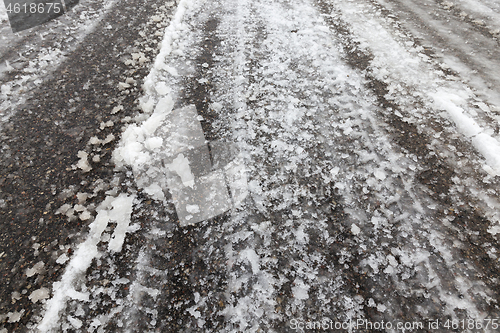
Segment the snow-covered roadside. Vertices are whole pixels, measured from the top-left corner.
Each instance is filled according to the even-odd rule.
[[[84,242],[80,244],[66,267],[61,280],[53,284],[53,295],[44,305],[45,309],[43,317],[37,327],[39,332],[51,332],[62,328],[65,332],[69,328],[79,329],[83,326],[79,311],[66,316],[65,312],[68,301],[74,301],[89,302],[89,298],[101,294],[101,290],[88,290],[85,281],[85,273],[93,261],[121,251],[127,232],[135,232],[140,228],[136,225],[130,225],[135,196],[131,194],[117,194],[118,188],[113,188],[96,210],[97,215],[90,225],[90,230]],[[183,23],[184,14],[194,2],[189,0],[180,1],[173,19],[166,29],[158,58],[149,75],[146,79],[145,89],[146,93],[142,100],[142,107],[145,113],[135,118],[138,123],[144,121],[141,126],[131,125],[128,130],[123,133],[121,144],[115,151],[115,156],[118,173],[128,161],[134,172],[145,163],[152,164],[152,160],[144,159],[148,153],[140,150],[146,147],[157,152],[163,141],[157,137],[149,137],[144,144],[144,136],[153,133],[174,106],[172,97],[166,93],[171,91],[164,83],[160,84],[156,77],[160,75],[164,80],[165,73],[171,73],[173,78],[177,76],[173,69],[165,71],[164,59],[173,48],[178,54],[182,54],[183,44],[189,42],[190,38],[182,38],[187,27]],[[90,327],[105,326],[113,316],[123,311],[125,303],[109,312],[96,318],[90,323]],[[160,200],[164,198],[158,185],[150,182],[150,186],[144,190],[154,198]],[[87,153],[83,154],[78,166],[88,172]],[[103,231],[109,228],[110,223],[117,223],[111,236]],[[135,281],[131,288],[132,296],[136,295],[134,290],[140,287],[140,281]],[[156,25],[164,18],[154,15],[150,20]],[[108,242],[107,251],[99,251],[98,244]],[[137,178],[137,186],[142,187],[144,179]],[[92,138],[91,145],[99,144],[98,139]],[[148,85],[152,77],[156,80],[153,86]],[[118,280],[117,285],[126,283],[126,279]],[[153,169],[147,174],[154,179]],[[161,155],[156,162],[161,165]],[[153,98],[161,98],[154,104]],[[81,218],[87,221],[91,216]],[[134,149],[133,145],[139,145],[138,149]],[[134,311],[137,308],[126,306]],[[151,115],[152,108],[156,111]],[[115,112],[121,111],[116,107]],[[141,267],[136,267],[139,272]],[[126,314],[126,320],[130,314]],[[69,324],[60,325],[64,322]],[[190,207],[193,213],[194,208]]]
[[[88,323],[82,317],[82,312],[71,312],[67,311],[68,304],[76,300],[86,303],[101,292],[89,287],[85,274],[88,268],[103,257],[108,260],[109,255],[121,252],[127,232],[134,232],[139,229],[137,224],[129,225],[135,198],[135,193],[133,189],[126,194],[119,190],[119,178],[115,178],[107,184],[107,179],[98,179],[93,186],[94,193],[77,193],[78,204],[74,205],[65,204],[58,209],[55,214],[65,215],[70,219],[78,218],[84,222],[90,221],[90,230],[85,240],[80,244],[75,244],[76,251],[69,258],[65,252],[55,261],[64,267],[64,272],[60,281],[54,283],[52,287],[52,298],[45,300],[50,294],[49,288],[41,288],[46,292],[41,299],[45,310],[40,318],[36,312],[28,326],[33,331],[49,332],[62,330],[77,329],[86,326],[93,328],[105,325],[110,318],[103,315]],[[120,59],[132,68],[123,74],[137,73],[149,59],[145,56],[151,49],[147,46],[156,43],[156,38],[148,35],[151,31],[155,32],[167,24],[170,17],[170,10],[175,7],[175,2],[169,2],[156,7],[156,15],[152,16],[139,34],[143,39],[136,40],[132,50],[136,50],[138,45],[146,48],[143,52],[132,53],[130,58],[126,56]],[[110,134],[106,139],[100,140],[95,136],[90,139],[87,148],[93,149],[93,153],[101,151],[100,145],[104,145],[113,140],[114,136]],[[74,169],[80,168],[87,172],[91,169],[87,158],[89,154],[81,150],[78,155],[81,159]],[[107,189],[104,201],[99,204],[97,208],[86,199],[94,197],[100,192]],[[123,105],[112,109],[110,114],[115,114],[123,110]],[[113,122],[101,123],[101,130],[109,126],[113,126]],[[108,314],[112,317],[120,307],[116,307]],[[70,192],[73,185],[69,185],[70,189],[66,189],[61,192]],[[120,285],[124,283],[122,279],[114,283]],[[99,159],[94,158],[91,163],[98,163]],[[132,90],[133,81],[128,84]],[[33,303],[37,302],[38,298],[33,298]],[[131,117],[127,117],[124,122],[129,121]],[[93,217],[94,210],[97,215]],[[122,79],[118,76],[114,79]]]

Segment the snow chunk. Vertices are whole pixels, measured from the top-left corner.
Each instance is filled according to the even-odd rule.
[[[109,120],[111,121],[103,122],[101,122],[100,125],[100,129],[103,130],[107,127],[112,127],[114,125],[113,121]]]
[[[104,145],[114,140],[115,138],[116,137],[112,134],[108,134],[104,140],[102,142],[103,146]]]
[[[200,311],[196,310],[198,307],[199,306],[196,305],[192,306],[193,307],[187,309],[187,310],[192,316],[196,318],[200,318],[201,316],[201,315]]]
[[[154,100],[152,99],[141,98],[139,101],[139,105],[142,110],[146,113],[150,113],[153,111],[155,104]]]
[[[386,306],[382,304],[378,304],[377,307],[377,309],[378,311],[383,313],[384,312],[388,309],[387,308]]]
[[[292,292],[295,298],[300,300],[304,300],[309,298],[308,291],[310,287],[303,282],[302,280],[298,279],[296,279],[294,283],[295,285],[296,286],[292,287]]]
[[[396,259],[393,255],[388,255],[387,258],[388,260],[390,265],[394,267],[397,267],[398,265],[398,263]]]
[[[193,214],[201,212],[200,211],[200,209],[198,205],[188,205],[190,204],[186,205],[186,211]]]
[[[112,203],[112,214],[109,215],[110,219],[117,222],[117,225],[115,229],[111,239],[108,245],[108,250],[116,252],[120,252],[125,239],[125,235],[128,229],[130,222],[130,217],[132,213],[132,208],[134,197],[121,196]]]
[[[179,154],[173,161],[172,163],[167,166],[170,170],[175,172],[179,175],[184,186],[194,188],[194,176],[192,172],[189,163],[189,159],[185,158],[183,154]]]
[[[124,90],[130,88],[131,86],[130,84],[123,82],[119,82],[118,85],[119,90]]]
[[[41,300],[45,299],[49,297],[49,289],[45,288],[41,288],[34,291],[30,294],[29,299],[34,303],[39,302],[37,301]]]
[[[8,319],[8,323],[14,323],[19,321],[22,317],[25,311],[24,308],[23,310],[14,312],[9,312],[7,315]]]
[[[95,136],[94,136],[90,138],[89,143],[93,145],[96,145],[100,144],[101,140],[100,140]]]
[[[81,328],[82,324],[82,321],[78,319],[71,316],[68,316],[67,318],[68,320],[72,325],[75,329],[77,329]]]
[[[30,277],[35,275],[41,273],[45,265],[45,263],[41,261],[37,263],[31,268],[26,269],[26,273],[27,277]]]
[[[145,192],[149,195],[154,199],[163,201],[165,198],[163,190],[158,184],[154,183],[149,186],[144,188]]]
[[[79,218],[83,221],[85,221],[91,218],[91,215],[89,211],[86,210],[82,212],[79,216]]]
[[[333,179],[336,178],[336,177],[338,174],[340,170],[340,168],[339,167],[335,167],[331,169],[330,172],[331,175]]]
[[[115,114],[119,112],[124,109],[123,105],[119,105],[115,107],[114,107],[111,112],[111,114]]]
[[[87,159],[89,154],[84,151],[79,151],[77,155],[80,159],[77,164],[76,166],[86,172],[90,171],[92,168],[89,164]]]
[[[351,230],[352,234],[357,235],[359,234],[361,230],[360,229],[356,224],[352,224],[351,226]]]
[[[69,260],[69,258],[66,253],[64,253],[60,255],[56,261],[56,263],[60,264],[61,265],[65,263]]]
[[[84,206],[80,204],[77,204],[74,206],[74,210],[78,212],[81,212],[85,210],[85,207]]]
[[[88,193],[83,193],[79,192],[76,194],[78,201],[79,202],[77,203],[82,204],[88,199],[89,195]]]
[[[71,209],[71,206],[68,204],[63,204],[55,213],[56,215],[61,214],[66,214],[67,211]]]
[[[15,291],[16,292],[13,292],[11,296],[12,300],[16,301],[21,299],[21,294],[19,292]]]

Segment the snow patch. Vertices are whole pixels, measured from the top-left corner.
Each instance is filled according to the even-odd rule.
[[[121,196],[116,199],[111,203],[113,214],[109,215],[110,220],[118,222],[115,228],[112,236],[109,242],[108,246],[108,250],[115,252],[120,252],[122,248],[124,241],[126,233],[129,227],[133,204],[134,196]]]

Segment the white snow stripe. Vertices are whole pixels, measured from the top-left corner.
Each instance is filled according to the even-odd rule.
[[[165,30],[164,37],[161,43],[161,49],[155,60],[153,67],[149,74],[146,78],[144,84],[144,89],[147,95],[156,95],[155,85],[158,81],[157,78],[160,70],[165,70],[165,59],[173,51],[173,42],[179,37],[179,31],[184,30],[183,19],[186,12],[193,4],[195,2],[191,0],[181,0],[178,5],[176,12],[173,19]]]
[[[61,311],[65,309],[68,298],[74,298],[82,300],[88,299],[88,294],[76,291],[75,281],[89,268],[92,262],[99,254],[97,245],[101,240],[102,234],[109,222],[113,221],[123,226],[129,224],[132,211],[132,206],[135,196],[128,196],[125,194],[120,194],[117,198],[108,196],[97,208],[98,215],[90,227],[90,231],[86,240],[80,244],[71,259],[60,281],[53,284],[53,296],[46,304],[46,310],[43,318],[38,327],[39,332],[50,332],[58,328]],[[112,251],[121,248],[124,238],[124,234],[121,229],[116,236],[111,247]]]
[[[485,129],[478,125],[476,121],[465,113],[462,107],[456,105],[455,100],[460,100],[460,97],[452,93],[440,89],[435,93],[430,93],[431,98],[433,98],[437,107],[446,110],[455,123],[458,130],[465,136],[471,138],[473,144],[476,149],[486,160],[488,164],[493,170],[496,175],[500,175],[500,143],[489,134],[485,133]]]

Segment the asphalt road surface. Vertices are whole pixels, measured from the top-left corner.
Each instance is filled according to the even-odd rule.
[[[134,0],[83,0],[62,17],[28,30],[12,33],[3,7],[0,22],[0,333],[15,332],[500,332],[500,4],[493,0],[219,0],[138,1]]]

